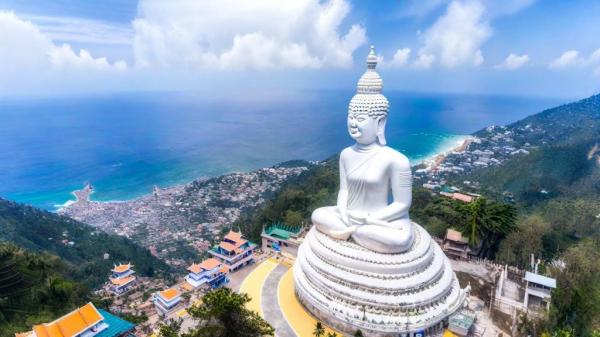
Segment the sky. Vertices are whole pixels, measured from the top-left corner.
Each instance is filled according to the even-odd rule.
[[[228,93],[255,91],[351,89],[365,68],[365,60],[370,45],[374,45],[380,60],[378,69],[384,79],[386,89],[413,92],[432,92],[581,98],[600,92],[600,0],[553,1],[527,0],[397,0],[393,1],[311,0],[181,0],[95,1],[73,0],[0,0],[0,97],[40,95],[45,96],[88,93],[152,91],[198,91]]]

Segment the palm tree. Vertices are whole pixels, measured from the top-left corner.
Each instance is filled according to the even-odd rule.
[[[509,204],[494,202],[488,202],[485,198],[481,197],[468,204],[459,207],[465,218],[465,224],[461,230],[468,237],[470,246],[477,246],[481,239],[481,244],[478,257],[488,257],[492,256],[499,242],[511,232],[516,229],[516,220],[517,212],[515,207]]]
[[[324,336],[325,330],[321,322],[319,321],[316,322],[315,328],[313,332],[313,336],[318,337]]]
[[[337,333],[331,332],[327,334],[327,337],[338,337]]]
[[[364,336],[361,330],[359,329],[357,330],[356,331],[353,336],[356,337],[364,337]]]

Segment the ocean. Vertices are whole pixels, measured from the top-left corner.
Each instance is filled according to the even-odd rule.
[[[346,130],[347,105],[354,92],[344,91],[243,93],[229,96],[216,96],[203,93],[181,93],[165,92],[89,95],[49,98],[0,99],[0,197],[54,211],[74,197],[70,193],[89,182],[95,187],[94,200],[128,200],[151,192],[154,185],[165,187],[185,183],[197,178],[215,176],[230,172],[251,170],[294,159],[323,160],[353,143]],[[429,156],[457,146],[466,135],[492,124],[506,124],[567,101],[563,99],[526,97],[430,94],[384,91],[391,105],[387,128],[388,144],[404,153],[415,163]]]

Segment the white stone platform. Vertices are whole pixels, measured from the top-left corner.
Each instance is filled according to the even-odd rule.
[[[313,227],[300,247],[294,269],[294,277],[296,294],[300,301],[311,313],[331,327],[352,335],[359,328],[368,336],[412,336],[414,332],[424,331],[428,336],[439,332],[450,315],[463,307],[467,296],[460,287],[449,261],[440,248],[425,230],[414,222],[414,240],[411,248],[404,253],[390,254],[375,253],[349,241],[336,240],[320,232]]]

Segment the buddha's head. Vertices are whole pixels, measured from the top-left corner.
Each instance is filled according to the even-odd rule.
[[[357,93],[351,100],[349,105],[347,125],[351,137],[361,144],[366,145],[372,144],[376,141],[382,145],[386,145],[385,134],[385,128],[389,106],[387,99],[381,93],[383,85],[382,79],[375,70],[377,63],[377,57],[372,45],[371,50],[367,58],[367,70],[361,77],[357,85]]]
[[[385,130],[386,116],[369,116],[369,114],[361,113],[349,113],[347,121],[348,131],[351,137],[358,143],[364,145],[370,145],[377,141],[382,145],[386,145],[385,136]]]

